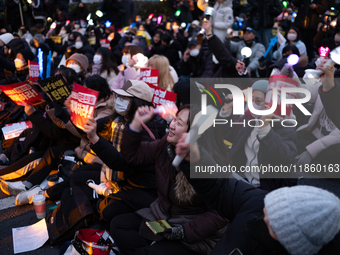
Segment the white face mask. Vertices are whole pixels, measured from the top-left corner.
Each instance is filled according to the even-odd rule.
[[[127,114],[129,103],[129,101],[119,97],[117,97],[116,100],[115,105],[115,109],[118,114],[122,116],[125,116]]]
[[[212,55],[212,59],[215,64],[219,64],[219,62],[216,58],[215,55]]]
[[[80,71],[80,66],[76,64],[70,64],[68,65],[67,66],[67,67],[72,69],[77,73],[81,72]]]
[[[78,49],[82,48],[83,46],[83,42],[76,42],[75,44],[75,48]]]
[[[20,68],[24,67],[24,62],[21,60],[17,58],[14,60],[14,61],[16,69],[22,69]]]
[[[196,49],[191,50],[190,52],[190,56],[195,57],[197,57],[199,54],[199,49],[196,48]]]
[[[80,25],[79,24],[75,24],[74,27],[75,29],[79,29],[80,27]]]
[[[263,110],[264,109],[264,105],[262,106],[260,106],[253,102],[253,105],[254,109],[259,110]],[[259,115],[251,113],[252,116],[257,119],[261,118],[262,115]]]
[[[289,41],[295,41],[297,38],[297,34],[292,33],[288,33],[287,38]]]
[[[101,64],[102,60],[102,59],[101,55],[96,55],[98,54],[94,55],[94,56],[93,60],[94,64]]]
[[[66,34],[66,30],[60,30],[59,36],[62,36]]]
[[[123,55],[121,60],[122,64],[126,65],[127,66],[130,59],[130,54],[127,54]]]

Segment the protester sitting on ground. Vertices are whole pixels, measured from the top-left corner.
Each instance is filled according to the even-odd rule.
[[[0,85],[4,85],[17,83],[26,80],[28,75],[29,75],[29,70],[28,63],[29,61],[33,61],[35,58],[34,54],[28,49],[23,49],[18,52],[14,61],[15,66],[16,70],[15,73],[13,73],[8,77],[0,81]]]
[[[238,60],[242,60],[245,56],[242,56],[241,52],[244,47],[249,47],[251,50],[251,54],[249,58],[245,58],[244,61],[246,65],[246,69],[249,75],[253,77],[258,77],[257,71],[259,67],[259,63],[258,61],[264,54],[266,50],[264,46],[260,43],[259,43],[255,40],[256,36],[255,31],[252,27],[247,27],[244,31],[243,41],[236,42],[230,41],[231,52],[235,54]]]
[[[286,41],[281,43],[280,46],[273,54],[273,59],[275,60],[279,60],[282,56],[282,52],[283,48],[289,44],[291,44],[295,45],[298,49],[301,56],[301,57],[305,57],[308,58],[307,56],[307,52],[305,44],[300,40],[302,39],[300,34],[299,29],[293,26],[294,27],[291,27],[286,35]]]
[[[95,56],[94,54],[92,69],[92,75],[97,74],[104,78],[106,80],[110,87],[116,79],[119,72],[116,61],[115,60],[112,51],[107,48],[102,47],[97,50]]]
[[[92,155],[92,165],[86,165],[81,167],[68,179],[46,190],[43,194],[53,200],[60,199],[63,190],[73,184],[79,185],[91,200],[97,199],[93,197],[93,190],[87,186],[87,181],[91,179],[97,184],[109,181],[114,185],[114,194],[104,198],[101,197],[97,204],[101,219],[110,222],[115,216],[126,213],[131,213],[139,209],[147,207],[157,198],[156,188],[155,171],[154,166],[136,167],[128,166],[125,160],[120,153],[123,132],[127,125],[131,122],[137,108],[141,106],[151,106],[152,92],[148,85],[141,81],[135,81],[131,80],[126,83],[122,89],[117,89],[116,111],[113,116],[110,116],[110,121],[100,133],[98,129],[102,126],[102,119],[96,121],[92,119],[88,121],[85,130],[92,144],[90,146],[95,155]],[[165,135],[166,121],[159,116],[155,116],[147,125],[157,140]],[[143,130],[143,141],[152,141],[152,139],[146,130]]]
[[[178,77],[176,71],[171,67],[170,67],[168,59],[165,56],[155,55],[149,59],[148,64],[148,68],[158,69],[158,86],[161,88],[165,90],[172,91],[173,86],[175,82],[174,80],[173,73],[177,76],[178,81]]]
[[[184,176],[180,169],[189,165],[182,165],[178,168],[172,167],[172,162],[175,156],[174,150],[178,140],[190,127],[189,105],[185,105],[179,109],[175,118],[169,125],[169,134],[158,140],[151,142],[141,142],[141,122],[146,123],[153,117],[153,107],[139,107],[131,123],[124,132],[121,152],[128,163],[137,167],[155,165],[158,197],[148,208],[141,209],[136,213],[125,214],[114,218],[111,223],[110,232],[121,252],[125,254],[139,254],[147,252],[147,254],[208,254],[223,232],[227,221],[222,218],[214,211],[209,210],[199,197],[195,195],[195,191]],[[163,236],[159,235],[154,235],[144,221],[166,220],[172,228],[165,231]],[[220,164],[225,164],[225,154],[220,162]],[[151,246],[149,240],[157,240]]]
[[[122,88],[126,81],[131,80],[138,80],[139,76],[140,68],[146,67],[147,61],[147,57],[144,57],[143,52],[141,48],[137,46],[130,45],[125,47],[122,51],[124,55],[123,55],[121,60],[122,64],[118,68],[120,72],[119,73],[117,77],[117,78],[113,84],[110,84],[111,88],[111,90],[115,89],[119,89]],[[142,57],[140,63],[136,63],[139,61],[136,59],[137,55]]]
[[[25,111],[34,125],[36,125],[44,134],[53,139],[58,139],[57,146],[50,147],[43,157],[39,164],[25,182],[8,183],[9,190],[10,194],[13,194],[30,189],[28,192],[37,191],[40,185],[53,169],[66,150],[74,150],[80,143],[80,139],[83,138],[73,124],[69,121],[70,115],[63,109],[55,103],[54,107],[51,111],[52,114],[51,119],[45,119],[41,113],[35,110],[32,106],[26,105],[25,107]],[[95,90],[100,91],[93,116],[101,118],[112,115],[114,111],[113,106],[113,97],[110,91],[106,80],[98,75],[95,75],[84,80],[84,86]],[[28,198],[26,193],[19,193],[16,198],[16,204],[18,205],[30,203],[32,202],[33,197]],[[65,105],[70,107],[69,100],[65,100]]]
[[[236,251],[242,254],[291,254],[295,255],[312,254],[326,255],[339,253],[340,246],[340,200],[331,193],[322,189],[308,186],[297,186],[280,188],[269,193],[232,178],[228,179],[224,178],[212,179],[190,178],[190,169],[184,169],[184,174],[192,185],[199,196],[208,204],[209,208],[216,209],[220,215],[229,219],[230,223],[227,229],[211,253],[211,255],[230,254]],[[192,165],[216,165],[216,161],[202,147],[192,146],[185,142],[186,135],[184,133],[176,147],[176,154],[183,157]]]
[[[219,115],[223,118],[231,119],[235,122],[243,122],[248,123],[249,120],[254,119],[256,124],[251,126],[235,125],[219,125],[222,130],[224,139],[233,144],[231,149],[229,155],[232,160],[232,164],[239,169],[243,166],[250,167],[264,165],[268,166],[285,165],[293,164],[297,155],[296,142],[296,132],[294,128],[294,123],[290,123],[292,127],[283,127],[280,122],[274,122],[274,124],[270,124],[270,120],[274,118],[273,114],[265,116],[260,116],[252,113],[249,109],[250,104],[242,117],[232,116],[233,102],[229,102],[224,105],[220,111]],[[252,185],[267,190],[272,190],[284,186],[291,186],[297,182],[290,179],[272,179],[262,178],[259,172],[254,171],[244,173],[244,176],[233,172],[234,177],[240,179],[244,179]],[[263,110],[265,106],[265,101],[268,85],[268,81],[264,80],[258,80],[252,86],[253,93],[252,99],[248,99],[248,103],[251,102],[254,109],[259,110]],[[232,98],[231,93],[226,97]],[[286,126],[290,125],[288,120]]]
[[[58,140],[52,140],[46,136],[34,125],[33,128],[23,132],[17,139],[0,157],[3,163],[9,164],[10,165],[0,170],[0,175],[3,179],[7,180],[17,178],[24,175],[33,169],[39,163],[41,158],[44,154],[49,146],[54,146]],[[70,88],[73,82],[78,82],[78,76],[73,69],[67,68],[63,66],[56,70],[54,74],[55,75],[61,74]],[[50,111],[49,107],[46,107],[47,114],[50,118],[54,118],[53,111]],[[7,186],[4,182],[1,186],[2,190],[7,194],[10,195],[7,190]],[[28,154],[31,149],[35,152]],[[25,137],[23,142],[19,141]],[[18,143],[20,144],[18,147]]]
[[[327,72],[327,76],[324,74],[320,76],[321,83],[317,82],[312,85],[308,84],[303,84],[299,86],[309,90],[311,93],[311,98],[310,102],[315,103],[312,114],[309,119],[308,123],[302,126],[297,129],[297,147],[299,155],[297,164],[302,165],[316,163],[324,165],[325,164],[338,163],[338,159],[334,158],[332,159],[327,156],[330,152],[335,150],[339,152],[340,146],[340,132],[339,130],[330,119],[326,113],[320,97],[318,93],[318,88],[324,83],[334,83],[334,72],[332,68],[333,74],[331,71]],[[318,65],[318,69],[324,69],[324,65],[327,60],[326,58]]]
[[[219,38],[212,34],[211,25],[210,21],[205,20],[202,22],[202,26],[205,30],[207,37],[208,46],[212,54],[214,55],[220,66],[219,70],[214,74],[214,77],[248,77],[250,76],[246,70],[244,63],[235,59],[222,42]],[[239,87],[243,89],[249,86],[246,82],[238,84]]]
[[[87,71],[89,66],[89,62],[87,57],[85,55],[77,53],[75,53],[69,57],[66,61],[65,65],[67,66],[65,67],[71,68],[84,80],[88,75]]]

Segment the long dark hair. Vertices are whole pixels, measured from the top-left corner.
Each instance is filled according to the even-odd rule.
[[[101,73],[105,71],[106,70],[108,74],[109,76],[112,70],[114,71],[117,76],[119,72],[116,61],[112,52],[112,51],[107,48],[101,47],[97,49],[96,54],[101,55],[102,57],[102,66],[100,72]]]
[[[106,99],[110,97],[112,93],[106,80],[99,75],[94,75],[90,76],[84,80],[84,85],[89,88],[94,90],[99,91],[98,101],[99,100],[103,99],[102,98]]]

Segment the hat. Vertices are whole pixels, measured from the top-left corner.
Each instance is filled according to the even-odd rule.
[[[85,55],[77,53],[75,53],[69,57],[66,61],[66,67],[67,65],[69,60],[73,60],[77,61],[82,68],[82,69],[86,71],[87,70],[89,66],[89,62],[87,57]]]
[[[199,44],[197,40],[193,39],[188,42],[188,47],[190,47],[192,45],[198,45]]]
[[[244,32],[248,31],[253,33],[256,34],[254,29],[250,27],[246,27],[244,30]]]
[[[191,22],[191,25],[196,25],[198,28],[199,24],[199,21],[197,20],[195,20]]]
[[[0,39],[5,45],[9,43],[13,38],[14,40],[14,36],[10,33],[6,33],[1,35],[0,34]]]
[[[135,36],[137,32],[137,27],[130,27],[129,30],[129,32],[133,33]]]
[[[340,199],[333,194],[325,190],[311,186],[302,186],[286,187],[275,190],[266,195],[264,202],[270,225],[275,233],[279,241],[291,255],[306,255],[315,254],[326,244],[332,240],[339,231],[340,227]]]
[[[150,87],[144,82],[139,80],[128,80],[121,89],[113,89],[113,91],[119,95],[123,96],[134,97],[150,102],[152,101],[153,94]]]
[[[268,83],[268,81],[266,80],[260,80],[256,81],[255,83],[253,83],[252,88],[253,92],[255,90],[258,90],[264,93],[265,94],[267,93]]]
[[[35,56],[30,49],[22,49],[21,51],[20,49],[18,53],[21,53],[27,63],[28,63],[28,60],[33,61],[35,57]]]

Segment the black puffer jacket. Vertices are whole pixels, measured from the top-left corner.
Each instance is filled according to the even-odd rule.
[[[257,29],[264,28],[272,28],[272,27],[274,23],[274,18],[276,18],[281,12],[281,6],[279,0],[249,0],[247,5],[246,8],[247,12],[247,16],[250,17],[248,21],[248,26],[249,26],[257,30]]]
[[[90,147],[104,163],[110,168],[115,171],[123,171],[125,177],[128,182],[143,188],[151,189],[155,189],[156,187],[155,166],[153,165],[140,167],[138,168],[127,165],[124,159],[121,154],[116,152],[116,148],[114,148],[110,142],[101,137],[99,141],[95,144]],[[150,130],[154,135],[156,139],[159,139],[165,135],[166,121],[159,116],[155,116],[151,121],[146,124]],[[148,133],[143,129],[142,133],[143,135],[142,140],[145,141],[152,141],[152,140]]]
[[[206,40],[204,40],[201,47],[199,55],[195,57],[190,56],[187,62],[181,61],[180,67],[180,71],[181,75],[188,75],[192,74],[192,77],[196,77],[207,78],[213,77],[214,71],[214,63],[212,59],[212,55],[210,51]]]

